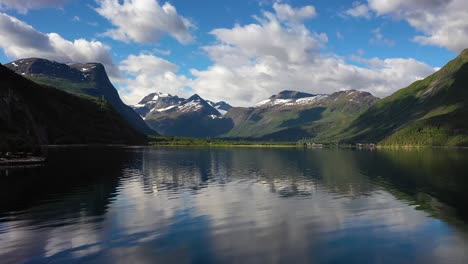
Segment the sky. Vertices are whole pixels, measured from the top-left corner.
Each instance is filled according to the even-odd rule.
[[[150,0],[0,0],[0,63],[6,63],[20,58],[39,57],[62,62],[99,62],[103,64],[123,100],[128,104],[135,104],[151,92],[161,92],[187,97],[195,93],[206,99],[217,101],[223,100],[237,106],[250,106],[283,90],[297,90],[318,94],[324,94],[351,89],[367,91],[379,97],[384,97],[436,71],[468,46],[468,0],[333,0],[199,0],[195,1],[179,0],[164,1]]]

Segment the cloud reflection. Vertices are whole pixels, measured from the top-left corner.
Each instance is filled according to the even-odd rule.
[[[362,160],[369,160],[368,155],[381,155],[342,150],[250,149],[207,149],[150,148],[139,150],[120,150],[133,153],[120,169],[120,174],[115,176],[118,181],[114,188],[102,188],[111,181],[97,181],[86,191],[80,189],[61,198],[69,202],[53,206],[44,201],[39,206],[41,210],[64,211],[60,206],[68,206],[100,195],[114,197],[103,204],[107,209],[99,215],[91,215],[84,210],[78,211],[61,218],[55,214],[48,214],[48,226],[36,229],[32,220],[40,211],[35,206],[27,209],[29,220],[0,222],[0,242],[5,246],[0,249],[0,258],[10,260],[51,260],[64,261],[76,259],[99,263],[125,263],[129,261],[141,263],[168,262],[235,262],[248,259],[254,262],[340,262],[347,256],[348,263],[374,262],[380,259],[382,263],[396,261],[404,263],[443,263],[448,260],[468,260],[464,250],[468,244],[465,233],[441,220],[429,217],[429,213],[415,209],[417,201],[402,198],[398,192],[380,183],[368,173],[372,170]],[[113,193],[100,193],[96,189]]]

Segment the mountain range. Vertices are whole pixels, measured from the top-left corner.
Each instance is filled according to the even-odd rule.
[[[339,92],[328,95],[315,95],[302,92],[286,90],[272,96],[268,99],[259,103],[252,107],[233,107],[225,102],[213,102],[202,98],[196,94],[187,99],[162,93],[153,93],[143,98],[138,104],[133,106],[136,112],[140,114],[148,125],[158,132],[164,135],[194,137],[219,137],[235,139],[275,140],[290,141],[295,141],[302,137],[311,137],[344,127],[358,114],[369,108],[378,99],[369,93],[353,90]]]
[[[2,67],[2,95],[0,120],[5,128],[0,131],[11,143],[22,136],[30,141],[41,143],[80,142],[105,142],[104,135],[112,142],[131,142],[145,134],[158,134],[173,136],[273,141],[295,141],[306,138],[311,141],[321,143],[378,143],[384,145],[443,145],[468,146],[468,50],[464,50],[459,56],[435,73],[400,90],[382,100],[367,92],[354,90],[342,91],[330,94],[312,94],[298,91],[286,90],[274,95],[250,107],[234,107],[225,102],[216,102],[205,99],[196,94],[186,98],[158,92],[147,95],[137,104],[130,107],[123,103],[100,63],[82,63],[65,64],[37,58],[17,60]],[[28,94],[28,89],[45,103],[50,101],[55,108],[34,101]],[[62,119],[69,115],[74,124]],[[94,137],[84,136],[87,128]],[[13,104],[13,100],[19,100],[20,104]],[[62,107],[63,113],[57,114]],[[18,115],[22,119],[12,118]]]

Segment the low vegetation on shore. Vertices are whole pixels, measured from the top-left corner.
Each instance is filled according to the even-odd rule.
[[[295,147],[297,146],[296,142],[265,142],[257,141],[239,140],[241,141],[218,139],[213,139],[191,138],[185,137],[163,136],[149,136],[149,144],[152,146],[242,146],[275,147]]]

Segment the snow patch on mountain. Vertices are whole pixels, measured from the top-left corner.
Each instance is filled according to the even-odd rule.
[[[155,101],[159,99],[160,98],[172,97],[171,96],[170,94],[162,93],[159,92],[155,94],[152,100]]]
[[[197,111],[201,109],[203,106],[201,105],[199,100],[194,100],[196,101],[190,101],[186,103],[181,105],[182,106],[178,106],[178,110],[182,111],[183,112]]]
[[[260,102],[255,105],[254,107],[258,108],[259,107],[282,106],[289,106],[304,105],[313,104],[319,102],[319,101],[328,97],[328,95],[316,95],[314,96],[296,99],[268,99]]]
[[[165,107],[167,108],[157,109],[152,109],[157,111],[159,112],[162,112],[170,110],[176,107],[174,104],[173,106]]]

